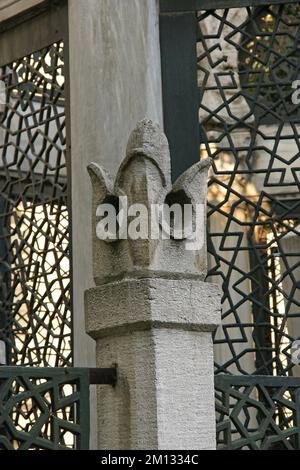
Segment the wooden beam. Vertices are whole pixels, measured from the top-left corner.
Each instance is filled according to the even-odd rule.
[[[48,10],[54,8],[59,7],[64,4],[66,0],[0,0],[0,33],[10,29],[35,17]]]
[[[44,0],[0,0],[0,22],[6,21],[9,19],[24,13],[33,8],[40,5],[46,1]]]
[[[274,4],[299,3],[299,0],[233,0],[160,0],[160,10],[162,13],[167,12],[192,12],[202,10],[207,10],[227,8],[236,8],[252,6],[260,6]]]
[[[30,15],[24,13],[16,19],[12,19],[0,24],[0,60],[2,66],[10,63],[17,58],[20,58],[60,40],[65,39],[66,35],[67,19],[67,4],[66,0],[61,0],[58,5],[55,0],[51,0],[51,4],[47,2],[43,4],[49,7],[40,9],[39,8]]]

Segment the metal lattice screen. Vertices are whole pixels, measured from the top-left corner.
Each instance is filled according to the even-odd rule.
[[[0,367],[0,450],[46,450],[87,449],[89,445],[89,369],[68,368],[44,368]]]
[[[216,390],[217,432],[217,440],[219,447],[224,447],[229,450],[294,450],[300,448],[300,416],[299,409],[300,387],[299,379],[287,377],[218,375],[215,380]]]
[[[300,251],[299,234],[300,205],[299,188],[299,143],[300,121],[299,105],[293,104],[293,82],[299,78],[300,5],[296,3],[198,12],[198,80],[200,95],[201,156],[214,159],[209,188],[209,225],[210,279],[223,287],[223,311],[222,326],[215,334],[216,372],[277,375],[297,374],[297,369],[291,360],[291,348],[294,340],[300,337],[299,255]]]
[[[7,364],[35,366],[69,366],[72,360],[71,343],[69,225],[67,197],[66,130],[65,96],[64,41],[58,41],[2,67],[0,71],[1,122],[0,127],[0,326],[0,338],[6,345]]]
[[[164,125],[170,144],[174,180],[193,164],[200,158],[210,157],[213,163],[209,178],[208,205],[208,224],[209,280],[219,284],[222,289],[222,324],[214,335],[217,438],[219,449],[299,449],[300,383],[299,347],[300,341],[300,238],[299,153],[300,121],[299,94],[300,76],[300,2],[296,0],[259,0],[161,0],[160,28],[164,118]]]

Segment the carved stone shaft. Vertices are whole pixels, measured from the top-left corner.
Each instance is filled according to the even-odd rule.
[[[126,157],[121,165],[114,183],[101,167],[92,163],[89,168],[93,185],[94,275],[96,286],[85,293],[87,333],[97,341],[97,367],[109,367],[116,364],[118,371],[117,385],[113,388],[99,387],[98,406],[99,449],[215,449],[215,421],[212,331],[220,324],[220,292],[216,285],[204,282],[206,271],[205,212],[200,211],[201,221],[197,219],[197,207],[205,206],[207,186],[207,172],[209,161],[199,162],[181,176],[172,187],[170,177],[170,158],[167,140],[159,127],[150,121],[141,121],[130,137]],[[127,239],[124,235],[124,227],[129,227],[126,212],[119,218],[118,233],[108,241],[96,237],[99,210],[98,205],[112,203],[120,210],[119,198],[126,196],[128,205],[144,204],[149,210],[152,204],[176,204],[193,207],[190,227],[196,230],[182,232],[181,237],[176,235],[174,226],[168,239],[161,236],[165,226],[159,225],[159,238]],[[151,225],[152,213],[141,221]]]

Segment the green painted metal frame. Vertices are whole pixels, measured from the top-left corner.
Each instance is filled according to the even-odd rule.
[[[88,369],[44,368],[0,367],[0,426],[1,430],[0,437],[0,446],[8,450],[13,448],[13,441],[20,443],[17,450],[25,450],[36,448],[47,450],[67,449],[60,443],[60,433],[61,426],[75,437],[77,449],[89,449],[90,410],[89,405],[89,374]],[[20,419],[23,403],[34,403],[39,415],[31,429],[26,432],[26,428],[20,430]],[[57,412],[68,406],[73,406],[77,403],[76,409],[79,415],[73,418],[75,422],[64,421]],[[60,390],[63,386],[76,383],[76,389],[72,395],[64,398],[60,397]],[[51,421],[51,437],[48,439],[43,436],[42,426],[46,426]],[[16,385],[21,388],[20,394],[11,393],[11,389]],[[17,424],[13,416],[14,410],[18,410],[19,419]],[[52,399],[48,405],[44,397],[47,392]],[[42,379],[45,383],[34,384],[37,379]]]
[[[300,377],[262,376],[251,375],[247,376],[220,375],[215,377],[217,424],[217,434],[218,448],[224,450],[300,450]]]
[[[14,448],[14,441],[18,450],[40,449],[49,450],[63,450],[69,448],[64,443],[64,431],[73,436],[73,445],[76,450],[82,450],[89,449],[90,429],[90,400],[89,385],[94,384],[107,384],[113,386],[116,382],[116,369],[61,368],[4,367],[0,368],[0,448],[8,450]],[[65,386],[71,385],[72,389],[65,392]]]
[[[215,377],[215,382],[216,386],[222,385],[229,386],[243,386],[254,385],[258,383],[264,386],[273,387],[277,388],[283,386],[300,388],[300,377],[284,376],[257,375],[238,375],[220,374]],[[299,411],[300,409],[300,402],[299,404]]]
[[[35,366],[43,367],[52,366],[72,366],[74,352],[72,258],[71,157],[69,67],[68,14],[68,0],[47,0],[25,13],[0,24],[0,50],[1,80],[10,83],[10,77],[23,63],[23,74],[26,68],[26,81],[19,77],[18,87],[8,86],[6,93],[19,101],[19,105],[10,105],[7,98],[5,114],[2,118],[1,127],[9,144],[1,145],[0,153],[5,155],[9,146],[14,147],[14,157],[19,171],[23,172],[21,160],[23,161],[22,146],[14,143],[27,139],[27,148],[34,149],[35,143],[43,135],[44,152],[41,156],[31,151],[32,169],[24,181],[24,176],[19,177],[8,169],[7,164],[2,164],[2,175],[0,179],[0,194],[2,206],[0,216],[2,220],[1,229],[2,244],[7,248],[1,258],[2,271],[6,272],[6,277],[1,276],[1,315],[6,321],[0,325],[0,339],[6,343],[7,358],[6,363],[10,365]],[[50,340],[42,348],[40,343],[35,349],[35,357],[26,350],[29,336],[35,337],[37,329],[32,335],[32,328],[26,328],[24,348],[19,347],[17,352],[14,344],[16,333],[12,334],[14,320],[18,308],[9,299],[14,298],[13,291],[15,269],[7,258],[12,258],[11,251],[9,220],[14,210],[15,201],[24,200],[34,215],[38,206],[38,197],[41,209],[55,213],[55,224],[53,214],[51,221],[43,220],[43,231],[39,229],[36,239],[42,236],[50,243],[48,234],[52,223],[57,227],[56,238],[61,228],[61,222],[68,213],[68,225],[63,239],[61,234],[60,245],[54,248],[55,255],[62,260],[62,243],[68,243],[68,250],[65,250],[65,259],[69,262],[68,284],[61,296],[61,312],[65,312],[60,331],[59,347],[56,351],[56,361],[48,362],[47,348],[54,348],[55,341],[51,340],[51,321],[48,330]],[[46,78],[42,78],[44,71],[43,58],[47,51],[51,61],[52,72],[51,94],[47,88]],[[42,162],[49,148],[55,168],[55,178],[50,175],[49,166],[45,165],[41,174],[35,170]],[[35,109],[30,118],[36,123],[26,130],[26,124],[20,124],[22,120],[29,122],[29,109]],[[26,117],[18,116],[19,106],[27,106]],[[26,242],[19,236],[18,242],[22,252],[26,251]],[[39,309],[28,308],[28,319],[32,319]],[[63,263],[56,263],[57,279],[62,282],[60,267]],[[43,281],[47,280],[44,258],[36,279],[44,269],[45,275]],[[18,131],[11,131],[10,123],[16,119]],[[55,79],[56,75],[64,79],[63,85],[59,86]],[[22,233],[22,219],[18,218],[18,234]],[[41,84],[40,92],[35,82],[37,75]],[[36,288],[32,293],[31,298],[38,297]],[[38,328],[42,328],[39,320],[35,323]],[[58,103],[62,103],[63,111],[59,109]],[[68,276],[64,272],[64,282]],[[63,68],[58,67],[63,61]],[[37,187],[41,188],[38,195]]]

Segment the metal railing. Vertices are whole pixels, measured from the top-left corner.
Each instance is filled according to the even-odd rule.
[[[105,384],[113,386],[116,382],[116,369],[60,368],[45,368],[13,367],[1,366],[0,371],[0,450],[51,450],[68,449],[81,450],[89,448],[90,428],[90,399],[89,386],[95,384]]]
[[[228,450],[300,450],[300,378],[263,376],[241,376],[221,375],[215,377],[217,424],[217,434],[218,448]]]

